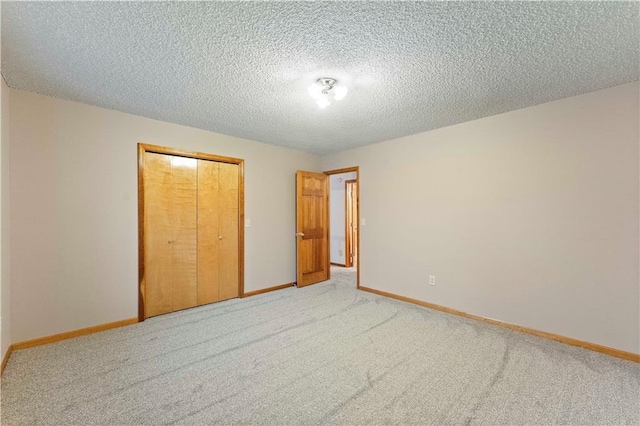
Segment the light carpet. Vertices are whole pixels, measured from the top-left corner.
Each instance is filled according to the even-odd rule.
[[[354,424],[482,424],[493,425],[556,424],[640,424],[640,365],[356,290],[352,272],[335,268],[332,281],[299,289],[291,288],[243,299],[237,299],[153,318],[143,323],[13,353],[2,378],[2,424],[108,425],[125,424],[265,424],[273,425]]]

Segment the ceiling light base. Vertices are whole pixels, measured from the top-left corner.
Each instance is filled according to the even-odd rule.
[[[337,80],[332,78],[319,78],[317,82],[322,86],[322,90],[323,92],[327,92],[332,89],[337,82]]]

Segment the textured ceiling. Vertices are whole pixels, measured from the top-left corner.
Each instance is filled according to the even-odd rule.
[[[2,73],[10,87],[81,102],[222,133],[323,154],[399,137],[629,82],[639,79],[640,4],[636,2],[416,2],[247,2],[204,3],[182,2],[2,2]],[[324,110],[318,109],[305,88],[319,77],[334,77],[349,86],[349,96]]]

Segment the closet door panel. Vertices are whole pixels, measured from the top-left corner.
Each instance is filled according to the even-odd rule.
[[[198,160],[198,305],[219,301],[219,271],[218,262],[219,258],[220,230],[218,225],[220,200],[218,195],[219,189],[219,163],[206,160]]]
[[[172,277],[172,247],[168,242],[172,237],[172,226],[170,206],[172,178],[171,171],[171,158],[165,155],[148,152],[145,156],[144,173],[144,215],[145,231],[144,235],[145,243],[145,279],[146,283],[145,300],[145,316],[149,317],[169,312],[173,310]]]
[[[173,283],[173,311],[192,307],[197,305],[197,159],[175,156],[171,156],[172,170],[172,183],[169,187],[171,194],[172,237],[170,245],[172,250],[171,267],[170,275]]]
[[[220,241],[220,254],[219,258],[220,300],[239,297],[239,280],[238,272],[239,268],[238,251],[239,237],[238,239],[239,219],[239,168],[237,164],[219,163],[219,171],[220,189],[219,193],[220,203],[219,213],[220,233],[222,237]]]

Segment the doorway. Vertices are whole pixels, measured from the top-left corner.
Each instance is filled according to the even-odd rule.
[[[360,287],[360,256],[359,243],[360,239],[359,220],[359,166],[323,172],[329,177],[330,196],[329,194],[330,228],[329,257],[333,269],[348,271],[351,267],[355,269],[357,289]]]

